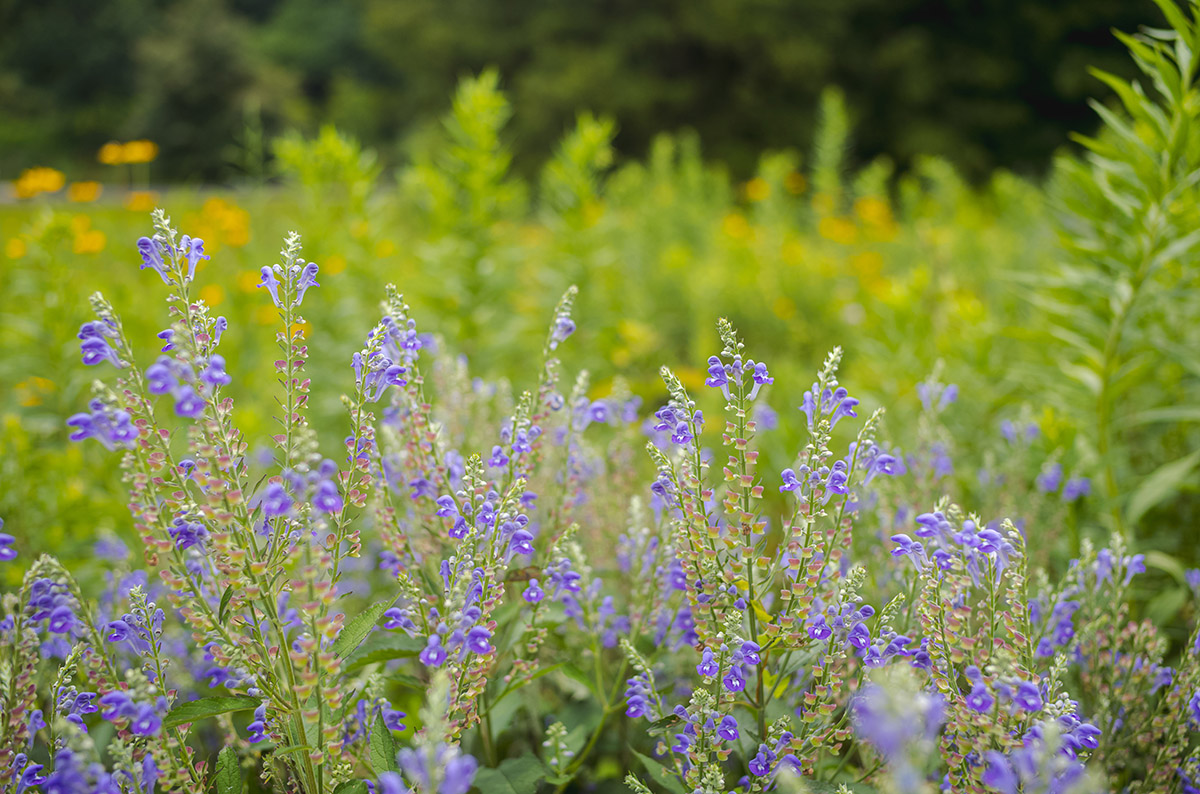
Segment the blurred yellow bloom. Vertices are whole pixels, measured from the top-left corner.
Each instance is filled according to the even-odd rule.
[[[236,279],[239,290],[244,292],[251,293],[255,291],[261,282],[261,271],[243,271],[238,274]]]
[[[19,404],[25,407],[34,407],[42,404],[44,396],[54,391],[55,387],[53,382],[45,378],[34,376],[17,383],[15,390]]]
[[[736,240],[743,240],[750,236],[751,230],[749,223],[744,216],[739,213],[733,212],[726,215],[722,221],[722,230],[726,236]]]
[[[127,143],[122,147],[123,151],[123,162],[132,164],[139,163],[148,163],[153,161],[158,156],[159,148],[157,144],[148,140],[135,140]]]
[[[835,201],[834,197],[827,193],[816,193],[812,199],[812,206],[815,212],[820,215],[829,215],[833,213],[835,208]]]
[[[91,229],[76,235],[73,241],[73,251],[77,254],[93,254],[102,252],[106,246],[106,237],[105,233],[99,230]]]
[[[347,266],[347,261],[345,257],[339,254],[335,254],[327,257],[322,267],[323,272],[329,275],[336,275],[344,271]]]
[[[678,367],[673,370],[685,387],[694,391],[700,390],[704,385],[705,373],[693,367]]]
[[[110,141],[102,146],[98,152],[97,158],[100,163],[108,165],[118,165],[124,163],[124,149],[121,143],[114,141]]]
[[[200,224],[209,228],[208,236],[201,235],[204,239],[215,244],[214,251],[222,244],[237,248],[246,245],[250,239],[250,222],[249,213],[235,203],[219,197],[213,197],[206,200],[202,207]]]
[[[753,202],[760,202],[766,200],[770,195],[770,184],[764,179],[760,177],[756,177],[746,182],[743,188],[746,198]]]
[[[772,309],[775,315],[781,319],[786,320],[793,318],[797,312],[797,308],[794,300],[788,297],[780,295],[776,297],[772,304]]]
[[[7,240],[5,246],[5,253],[6,257],[13,260],[22,258],[27,253],[27,248],[24,240],[15,237]]]
[[[396,250],[396,245],[391,239],[383,239],[378,242],[375,247],[374,254],[376,257],[383,258],[388,257],[394,254]]]
[[[807,183],[805,176],[799,172],[793,171],[787,174],[784,179],[784,185],[787,190],[794,195],[802,193],[806,189]]]
[[[798,240],[791,239],[783,243],[781,250],[781,256],[785,264],[792,265],[797,265],[803,262],[805,253],[804,245]]]
[[[265,325],[270,325],[279,321],[279,313],[277,308],[272,304],[259,305],[255,311],[255,320],[258,324]]]
[[[23,199],[31,198],[42,193],[53,193],[62,189],[65,184],[65,175],[57,169],[42,167],[28,169],[23,172],[13,184],[18,198]]]
[[[370,230],[369,224],[364,220],[360,219],[352,223],[350,227],[350,233],[353,238],[360,239],[366,237]]]
[[[87,203],[97,200],[102,191],[102,187],[101,183],[94,181],[72,182],[68,188],[68,200],[77,203]]]
[[[125,208],[131,211],[138,212],[148,212],[154,209],[158,200],[158,193],[151,191],[133,191],[127,197],[125,203]]]
[[[75,214],[71,219],[69,223],[69,227],[73,235],[77,236],[85,232],[91,228],[91,218],[85,214]]]
[[[199,298],[205,302],[209,307],[215,307],[221,304],[225,298],[225,290],[220,284],[208,284],[199,291]]]
[[[857,228],[852,221],[839,217],[828,216],[821,218],[818,227],[818,232],[820,236],[830,241],[844,245],[851,245],[857,240]]]
[[[857,199],[854,204],[854,212],[864,222],[881,227],[892,222],[892,214],[889,204],[883,199],[869,196]]]

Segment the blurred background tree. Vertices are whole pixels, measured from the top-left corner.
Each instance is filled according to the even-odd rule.
[[[920,154],[944,155],[975,180],[1000,167],[1039,176],[1070,130],[1093,129],[1097,121],[1084,100],[1099,91],[1085,65],[1127,75],[1131,67],[1111,29],[1135,30],[1149,12],[1142,0],[1008,0],[596,0],[347,0],[109,0],[105,2],[0,0],[0,177],[36,163],[79,169],[94,166],[94,151],[112,137],[146,137],[161,143],[164,153],[156,179],[209,181],[230,178],[243,169],[230,145],[252,123],[271,135],[293,127],[311,132],[330,121],[380,151],[386,162],[399,162],[435,125],[460,77],[494,66],[513,105],[512,150],[516,172],[530,175],[583,109],[615,118],[617,155],[645,156],[656,133],[690,127],[699,133],[709,156],[725,162],[737,176],[751,174],[763,149],[810,146],[819,94],[829,84],[841,85],[857,135],[853,163],[888,155],[904,170]]]

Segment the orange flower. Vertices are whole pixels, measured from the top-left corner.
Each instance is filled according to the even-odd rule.
[[[102,191],[102,186],[99,182],[93,181],[85,181],[81,182],[72,182],[68,188],[68,200],[77,203],[86,203],[94,201],[99,197]]]
[[[110,141],[102,146],[97,153],[97,158],[100,163],[108,165],[118,165],[124,163],[124,149],[121,143],[114,141]]]

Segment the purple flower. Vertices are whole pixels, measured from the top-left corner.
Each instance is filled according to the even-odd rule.
[[[989,787],[1003,794],[1017,794],[1019,782],[1015,773],[1005,756],[996,751],[989,751],[984,755],[988,765],[982,776],[982,782]]]
[[[979,713],[985,713],[991,709],[995,702],[994,698],[990,693],[985,685],[978,681],[967,696],[966,701],[969,708]]]
[[[726,715],[722,720],[717,729],[717,734],[722,740],[729,741],[736,741],[739,737],[738,723],[732,715]]]
[[[1045,493],[1053,493],[1057,491],[1062,481],[1063,472],[1061,464],[1054,463],[1044,467],[1035,480],[1038,489]]]
[[[248,735],[247,740],[251,743],[259,743],[267,740],[265,719],[266,715],[266,703],[261,703],[255,710],[253,715],[254,719],[247,727]]]
[[[263,493],[261,504],[264,514],[269,518],[277,517],[288,512],[292,505],[293,500],[281,483],[275,482],[269,484]]]
[[[733,667],[722,680],[725,689],[730,692],[739,692],[744,690],[746,682],[742,672],[738,667]]]
[[[147,703],[140,705],[131,722],[130,731],[136,735],[149,737],[157,735],[161,729],[162,723],[152,704]]]
[[[445,767],[442,781],[437,794],[467,794],[473,782],[478,766],[475,758],[469,755],[458,755],[450,760]]]
[[[860,650],[869,646],[871,642],[871,638],[870,633],[865,624],[860,622],[854,625],[848,634],[847,641],[850,645]]]
[[[115,349],[109,344],[108,339],[116,336],[116,332],[109,323],[101,320],[83,323],[77,336],[81,341],[82,362],[86,365],[96,365],[104,361],[108,361],[118,368],[122,368],[126,365],[120,359]]]
[[[503,448],[496,444],[493,448],[491,456],[488,461],[489,467],[500,469],[508,465],[510,458],[504,454]]]
[[[271,295],[274,305],[278,307],[281,305],[278,290],[280,283],[276,277],[273,269],[269,266],[264,266],[261,270],[261,283],[257,287],[266,287]]]
[[[93,437],[110,451],[118,447],[132,447],[139,434],[137,429],[132,425],[131,416],[126,411],[114,409],[98,399],[89,403],[90,414],[86,413],[74,414],[65,423],[76,430],[68,436],[71,441],[80,441]]]
[[[1031,712],[1041,710],[1043,703],[1038,687],[1029,681],[1021,681],[1017,686],[1013,699],[1016,704],[1023,709]]]
[[[197,418],[203,415],[206,404],[203,398],[201,398],[191,386],[185,384],[178,387],[172,392],[176,400],[174,409],[178,416],[185,418]]]
[[[194,278],[195,272],[198,262],[202,259],[209,260],[210,258],[203,250],[204,241],[199,238],[192,238],[187,235],[183,235],[180,241],[180,247],[187,259],[189,267],[187,279],[190,281]]]
[[[174,335],[174,329],[166,329],[155,335],[164,342],[164,346],[160,350],[160,352],[168,352],[174,349],[173,339]]]
[[[559,343],[564,341],[576,331],[576,325],[569,315],[565,314],[560,314],[555,319],[553,328],[551,334],[550,349],[555,349]]]
[[[532,604],[540,603],[545,597],[545,592],[539,587],[538,580],[535,578],[530,580],[529,584],[523,593],[523,597],[526,602]]]
[[[475,626],[467,633],[466,642],[467,648],[470,652],[481,655],[490,653],[493,649],[489,641],[492,635],[489,630],[481,626]]]
[[[1091,489],[1090,480],[1082,477],[1072,477],[1067,482],[1062,491],[1062,500],[1065,502],[1073,502],[1082,496],[1090,493]]]
[[[217,387],[231,384],[231,377],[225,372],[225,360],[222,356],[214,354],[209,359],[207,366],[201,371],[199,376],[202,381],[212,386]]]
[[[698,674],[704,677],[709,678],[717,675],[719,671],[719,667],[710,648],[705,648],[702,654],[702,661],[696,668]]]
[[[420,653],[418,658],[425,665],[429,667],[439,667],[445,662],[447,654],[445,648],[442,646],[440,637],[436,634],[428,637],[426,646]]]
[[[162,247],[158,240],[142,236],[137,242],[137,246],[144,262],[139,269],[152,268],[158,273],[164,282],[169,285],[173,283],[166,272],[162,252]]]
[[[170,365],[172,360],[165,356],[160,356],[158,360],[147,368],[146,373],[148,391],[152,394],[160,395],[170,392],[178,383]]]
[[[314,491],[312,502],[315,509],[329,513],[334,513],[340,511],[344,505],[343,499],[335,483],[331,480],[326,479],[318,483]]]
[[[293,305],[299,306],[303,302],[304,295],[308,288],[320,286],[315,277],[319,269],[317,264],[309,262],[304,265],[299,278],[296,284],[296,298]]]
[[[13,546],[15,543],[15,537],[6,533],[0,532],[0,562],[7,562],[17,558],[17,552]],[[0,518],[0,530],[4,525],[4,521]]]
[[[222,336],[228,327],[228,320],[223,316],[218,316],[214,325],[214,345],[219,344]]]
[[[791,491],[795,491],[801,488],[802,484],[797,477],[793,469],[788,468],[781,471],[781,479],[784,484],[779,487],[780,492]]]

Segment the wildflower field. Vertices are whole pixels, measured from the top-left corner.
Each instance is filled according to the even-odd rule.
[[[1120,101],[1094,105],[1104,125],[1037,183],[1002,172],[973,185],[936,157],[898,173],[886,159],[850,167],[854,130],[838,90],[823,94],[812,151],[764,151],[753,178],[734,181],[691,134],[661,135],[643,160],[616,157],[616,121],[582,112],[534,177],[513,168],[506,131],[513,112],[494,70],[462,79],[437,133],[397,171],[337,128],[274,140],[275,179],[228,189],[158,186],[154,141],[112,141],[96,153],[102,180],[36,166],[14,179],[0,218],[0,792],[394,794],[617,792],[1200,792],[1200,88],[1200,4],[1155,0],[1170,25],[1121,36],[1141,76],[1134,82],[1096,71]]]

